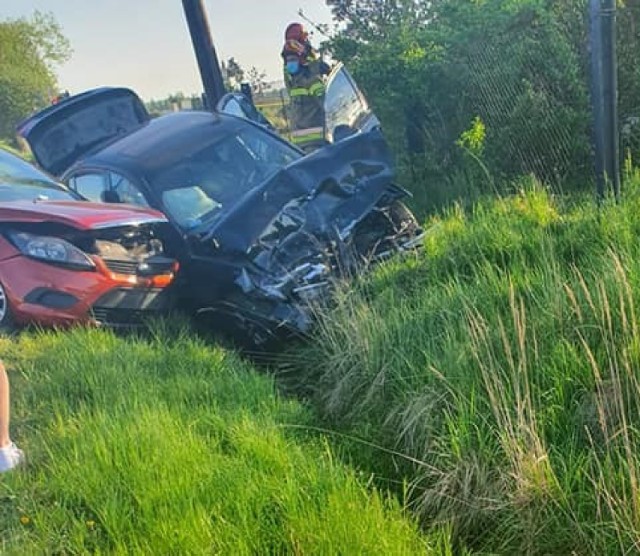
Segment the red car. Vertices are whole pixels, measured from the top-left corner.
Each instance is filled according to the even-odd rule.
[[[76,323],[129,326],[142,324],[146,316],[164,312],[170,307],[171,295],[169,288],[178,269],[178,263],[165,253],[171,228],[162,214],[154,210],[132,206],[84,202],[68,190],[18,157],[0,149],[0,329],[31,323],[49,326],[66,326]]]

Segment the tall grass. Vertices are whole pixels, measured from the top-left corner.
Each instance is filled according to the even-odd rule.
[[[515,196],[477,204],[471,213],[456,208],[428,222],[424,251],[415,258],[392,262],[379,270],[357,290],[345,291],[321,323],[318,339],[300,352],[286,354],[281,362],[283,379],[303,389],[329,429],[341,432],[347,459],[376,474],[385,485],[409,481],[412,505],[426,527],[448,525],[458,549],[503,554],[628,554],[640,551],[640,435],[640,333],[636,308],[640,299],[640,198],[637,180],[627,185],[627,197],[621,206],[604,206],[599,212],[591,202],[566,204],[539,187],[525,189]]]
[[[13,373],[14,435],[29,456],[26,468],[2,476],[0,483],[0,553],[6,554],[407,554],[450,550],[446,528],[428,538],[422,535],[397,501],[372,488],[366,475],[359,476],[339,462],[322,436],[304,432],[312,417],[299,403],[277,396],[272,379],[258,373],[232,353],[205,344],[183,332],[176,335],[159,329],[151,338],[124,339],[100,330],[76,330],[69,333],[37,333],[0,341],[0,346]]]

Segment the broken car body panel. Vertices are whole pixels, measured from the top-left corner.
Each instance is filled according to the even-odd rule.
[[[201,269],[190,278],[191,287],[201,291],[202,302],[211,292],[212,275],[227,276],[226,284],[236,286],[223,293],[217,292],[208,299],[211,306],[244,320],[244,326],[263,324],[252,332],[266,341],[265,329],[281,328],[306,333],[313,322],[310,305],[326,299],[337,280],[361,270],[383,253],[413,248],[409,243],[420,233],[413,220],[411,229],[393,229],[389,218],[387,229],[382,222],[372,240],[363,238],[362,228],[368,218],[381,215],[408,193],[392,183],[392,162],[386,143],[378,130],[368,134],[358,135],[309,155],[281,170],[247,195],[240,204],[205,228],[191,234],[193,240],[208,248],[210,258],[209,271]],[[254,321],[247,323],[247,313]]]
[[[303,158],[280,170],[246,195],[242,201],[210,225],[207,235],[215,238],[222,248],[244,253],[266,229],[274,227],[273,217],[283,214],[293,220],[296,206],[304,211],[304,227],[307,232],[319,236],[325,236],[336,231],[343,231],[367,213],[389,187],[393,176],[392,163],[389,151],[380,133],[376,132],[367,135],[354,137],[347,143],[328,147]]]

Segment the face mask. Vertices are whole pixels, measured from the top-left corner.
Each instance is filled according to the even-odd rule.
[[[286,69],[289,74],[295,74],[299,71],[300,67],[299,62],[297,61],[288,61],[286,64]]]

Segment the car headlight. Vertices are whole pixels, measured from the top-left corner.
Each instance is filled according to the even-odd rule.
[[[88,255],[73,245],[63,239],[52,237],[35,235],[23,232],[9,232],[8,235],[12,242],[20,252],[29,257],[53,264],[62,265],[81,270],[89,270],[95,268],[95,264]]]

